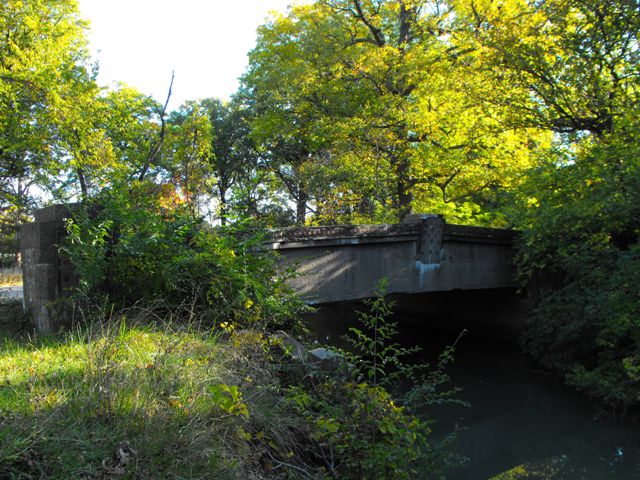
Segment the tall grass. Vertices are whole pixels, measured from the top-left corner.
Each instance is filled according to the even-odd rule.
[[[270,376],[251,356],[253,341],[235,334],[235,345],[219,341],[218,335],[191,328],[175,328],[167,323],[161,327],[128,325],[126,316],[105,326],[66,334],[62,336],[0,340],[0,478],[184,478],[252,478],[251,469],[261,469],[250,442],[259,431],[270,430],[278,443],[285,446],[287,434],[276,434],[287,429],[287,420],[278,414]]]
[[[105,308],[78,306],[81,311],[95,311],[94,318],[84,320],[84,327],[56,336],[0,335],[0,479],[209,479],[267,479],[374,478],[382,480],[428,477],[421,472],[441,472],[446,459],[438,445],[427,443],[428,425],[398,406],[382,387],[367,385],[351,368],[327,371],[310,357],[295,361],[280,333],[239,328],[225,321],[213,330],[198,321],[196,310],[185,304],[177,314],[158,304],[151,309],[136,308],[113,316],[105,323]]]

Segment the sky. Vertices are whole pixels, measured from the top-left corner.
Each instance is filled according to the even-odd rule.
[[[108,86],[119,80],[164,103],[173,71],[175,76],[169,110],[175,109],[185,101],[209,97],[228,98],[238,88],[238,77],[246,70],[247,54],[255,44],[257,27],[263,24],[271,11],[285,12],[287,7],[294,0],[79,0],[81,16],[90,22],[90,46],[94,59],[99,62],[98,84]]]

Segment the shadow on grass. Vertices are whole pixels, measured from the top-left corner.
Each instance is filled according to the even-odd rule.
[[[71,401],[31,413],[16,413],[0,414],[0,478],[24,479],[39,478],[57,479],[96,478],[104,479],[111,478],[236,478],[235,469],[239,459],[229,458],[228,452],[233,450],[232,443],[240,440],[221,428],[223,421],[202,415],[146,415],[109,412],[104,410],[93,401]]]

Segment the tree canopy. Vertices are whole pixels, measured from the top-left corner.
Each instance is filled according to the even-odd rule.
[[[534,165],[537,158],[529,147],[532,142],[542,145],[549,142],[549,135],[529,125],[508,125],[503,120],[505,111],[471,94],[491,79],[477,66],[478,56],[467,35],[451,36],[458,27],[451,8],[424,2],[365,2],[355,1],[324,1],[291,9],[288,15],[279,16],[260,29],[257,45],[250,55],[250,68],[243,82],[255,108],[254,132],[261,140],[276,163],[283,163],[299,176],[305,163],[313,165],[311,175],[326,171],[327,158],[335,174],[330,184],[348,199],[346,209],[365,211],[371,221],[377,211],[386,211],[389,218],[400,219],[414,209],[430,209],[455,216],[471,205],[484,205],[501,188],[511,186],[519,173]],[[334,196],[328,196],[330,204],[340,200]],[[311,177],[297,182],[313,183]],[[314,197],[322,204],[322,193]]]

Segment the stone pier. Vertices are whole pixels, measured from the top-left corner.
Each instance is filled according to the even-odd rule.
[[[19,231],[19,238],[22,261],[24,300],[25,308],[32,318],[35,330],[43,333],[55,331],[60,323],[61,319],[55,317],[55,302],[76,279],[69,261],[59,251],[59,246],[65,234],[65,227],[64,220],[70,216],[69,207],[56,205],[36,211],[34,221],[20,226]]]

